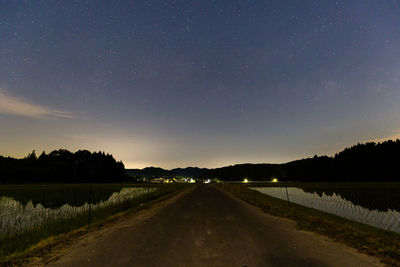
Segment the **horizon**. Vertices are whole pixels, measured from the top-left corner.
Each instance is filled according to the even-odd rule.
[[[400,138],[400,40],[400,6],[390,1],[365,2],[361,1],[269,1],[204,1],[197,3],[165,1],[161,4],[138,1],[102,1],[93,2],[71,1],[64,2],[5,2],[0,10],[0,113],[0,155],[22,158],[32,151],[52,151],[61,147],[70,150],[106,151],[130,168],[154,166],[170,169],[180,166],[205,166],[211,168],[249,162],[282,163],[315,155],[331,155],[343,148],[360,142]]]
[[[385,143],[383,142],[391,141],[395,142],[400,139],[399,137],[395,137],[397,138],[393,138],[387,139],[388,138],[383,138],[372,140],[364,140],[355,144],[341,148],[341,149],[330,154],[314,154],[306,157],[298,158],[283,162],[239,162],[216,166],[210,167],[211,166],[206,166],[190,165],[174,167],[171,168],[154,165],[147,165],[143,167],[127,167],[123,161],[116,158],[113,154],[106,151],[89,151],[92,152],[101,152],[112,155],[116,161],[123,163],[126,170],[139,169],[139,170],[147,168],[160,168],[165,170],[182,169],[190,168],[209,169],[214,169],[237,165],[254,164],[254,165],[261,164],[284,164],[289,163],[293,161],[301,160],[314,157],[314,156],[323,157],[325,156],[332,157],[348,148],[349,148],[358,144],[364,144],[372,142],[376,144]],[[33,150],[38,157],[43,152],[48,154],[52,151],[43,151],[39,153],[35,150]],[[22,159],[29,155],[32,151],[23,156],[15,159]],[[73,151],[69,151],[74,153],[80,150],[86,150],[84,149],[80,149]],[[8,156],[0,155],[4,157],[12,157]],[[58,149],[63,149],[62,147]]]

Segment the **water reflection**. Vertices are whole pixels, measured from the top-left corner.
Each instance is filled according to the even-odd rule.
[[[342,197],[334,192],[329,195],[324,192],[320,193],[312,192],[307,192],[302,189],[295,187],[288,187],[289,198],[290,202],[319,210],[340,216],[345,218],[363,223],[387,230],[398,232],[400,233],[400,213],[398,210],[386,209],[386,211],[366,208],[356,204]],[[252,189],[276,198],[287,200],[287,195],[284,187],[253,187]]]

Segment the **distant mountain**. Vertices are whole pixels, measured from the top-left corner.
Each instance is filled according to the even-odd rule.
[[[167,170],[157,167],[147,167],[143,169],[127,169],[126,172],[129,176],[131,176],[148,177],[146,178],[155,177],[179,177],[177,176],[196,178],[201,177],[205,175],[209,172],[209,169],[203,168],[194,167],[180,168],[176,168],[171,170]]]
[[[151,177],[163,177],[170,176],[170,171],[157,167],[147,167],[143,169],[127,169],[126,172],[129,176]]]
[[[188,167],[186,168],[177,168],[173,169],[170,171],[174,176],[193,177],[195,178],[204,176],[206,174],[209,172],[209,169],[205,168],[192,167]]]
[[[247,178],[250,180],[269,180],[276,178],[283,180],[307,182],[318,181],[331,181],[335,182],[342,181],[358,181],[362,182],[369,181],[396,181],[400,182],[400,141],[398,138],[395,142],[391,140],[380,143],[370,142],[363,144],[359,144],[343,150],[332,157],[315,155],[314,157],[297,160],[282,164],[244,164],[231,166],[210,170],[209,177],[216,177],[222,180],[235,180],[239,181]]]
[[[218,178],[222,180],[231,181],[240,181],[246,178],[253,180],[261,181],[264,180],[268,180],[272,177],[282,177],[285,171],[282,164],[238,164],[236,165],[223,167],[209,170],[207,175],[212,178]]]
[[[293,161],[281,164],[241,164],[212,169],[202,169],[194,167],[182,168],[167,170],[152,167],[141,170],[126,170],[130,176],[135,175],[145,177],[168,176],[180,176],[196,178],[217,178],[228,181],[240,181],[246,178],[250,180],[255,180],[259,181],[277,178],[281,180],[300,181],[304,182],[313,181],[400,181],[400,139],[393,141],[391,140],[380,143],[369,142],[364,144],[358,144],[349,148],[346,148],[332,157],[328,156],[317,156]]]

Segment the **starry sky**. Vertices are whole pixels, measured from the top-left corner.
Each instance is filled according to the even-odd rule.
[[[315,155],[330,155],[358,142],[400,137],[400,1],[393,0],[313,1],[309,0],[241,1],[186,1],[85,1],[81,0],[25,1],[0,0],[0,155],[22,158],[35,149],[37,154],[63,148],[73,151],[84,149],[111,153],[128,168],[142,168],[149,165],[167,168],[192,166],[215,167],[241,163],[278,163]]]

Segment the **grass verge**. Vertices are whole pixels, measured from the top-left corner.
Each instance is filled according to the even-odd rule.
[[[231,193],[235,196],[249,203],[262,209],[263,211],[272,215],[291,219],[295,221],[299,229],[314,232],[350,246],[356,248],[359,252],[380,258],[383,263],[392,266],[400,266],[400,234],[383,230],[353,221],[348,220],[341,217],[322,212],[317,210],[298,205],[294,203],[290,203],[290,210],[286,201],[280,200],[250,189],[246,185],[236,184],[222,184],[221,188]]]
[[[66,220],[58,221],[56,225],[44,225],[34,231],[25,233],[6,240],[2,240],[0,244],[3,254],[0,258],[0,266],[22,266],[27,264],[36,259],[46,258],[47,253],[60,246],[64,246],[77,238],[90,232],[95,231],[115,221],[125,214],[129,211],[136,211],[145,208],[150,204],[156,202],[166,199],[187,188],[187,186],[180,184],[171,184],[169,185],[156,185],[159,189],[147,194],[136,198],[126,203],[102,210],[95,214],[93,214],[92,223],[89,227],[87,224],[87,219],[78,218]]]

